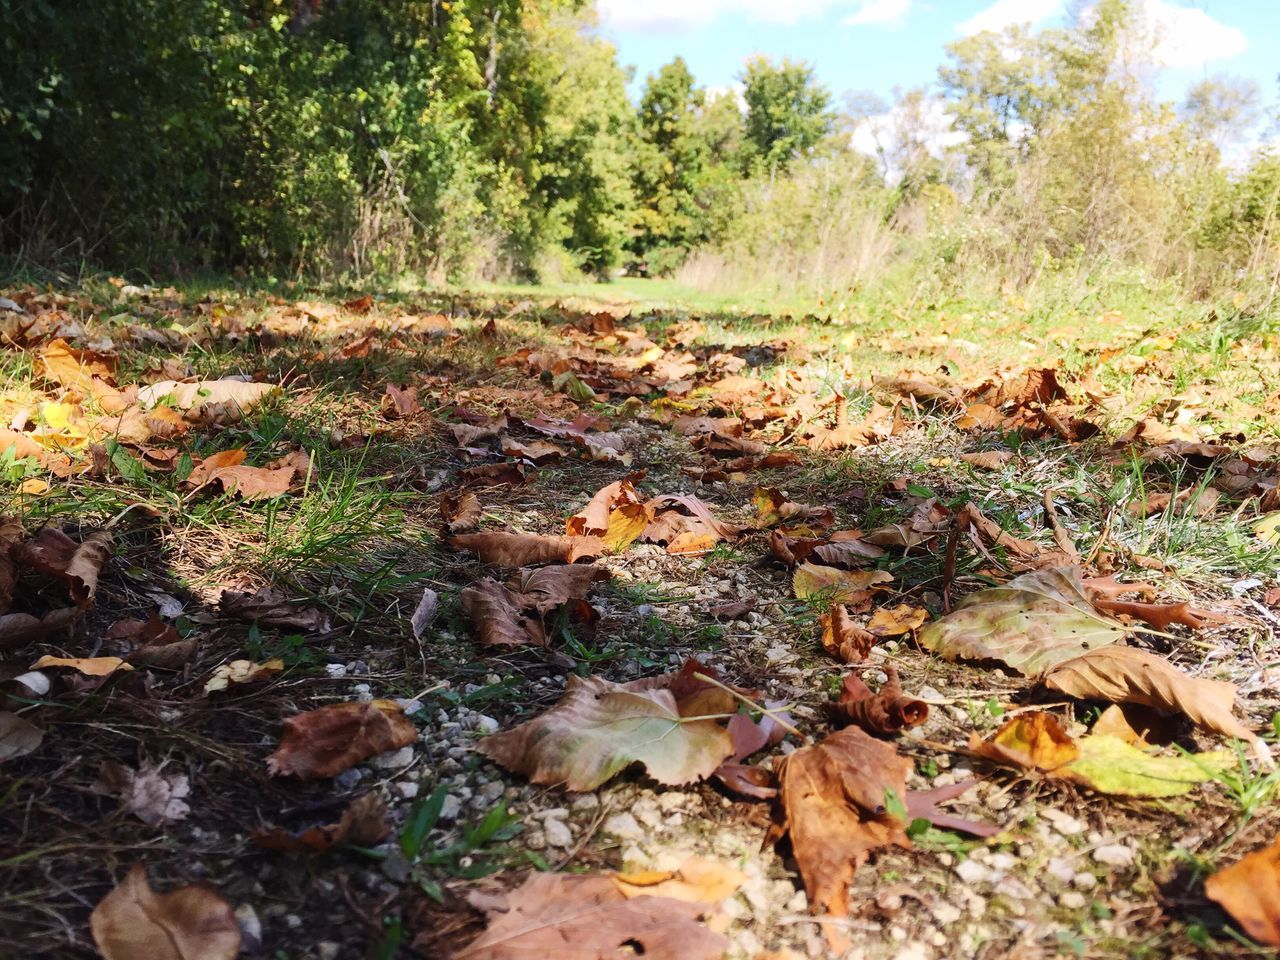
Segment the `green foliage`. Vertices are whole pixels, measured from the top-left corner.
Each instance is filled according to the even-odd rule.
[[[794,160],[808,155],[834,130],[835,116],[830,109],[830,93],[817,82],[809,65],[785,59],[776,65],[762,55],[748,59],[743,77],[746,108],[744,160],[746,164],[759,163],[768,169],[785,168]]]

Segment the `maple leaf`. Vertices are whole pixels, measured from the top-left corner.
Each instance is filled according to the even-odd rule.
[[[273,776],[293,775],[306,780],[332,777],[376,754],[410,745],[417,740],[417,729],[395,702],[387,700],[374,700],[366,703],[356,702],[337,704],[305,712],[285,719],[280,745],[267,759],[268,772]]]
[[[213,454],[197,463],[185,482],[195,491],[215,483],[219,484],[225,493],[249,500],[281,496],[289,492],[298,476],[306,477],[311,467],[310,458],[304,453],[299,452],[262,467],[246,466],[243,462],[247,453],[242,449],[234,449]]]
[[[105,960],[232,960],[240,950],[241,932],[231,906],[211,887],[204,885],[185,886],[160,895],[150,887],[144,866],[136,863],[121,882],[96,905],[90,916],[90,927],[95,944]]]
[[[194,656],[196,648],[196,640],[193,636],[182,640],[174,627],[153,614],[147,621],[128,619],[118,621],[110,626],[105,633],[103,649],[110,653],[122,656],[132,663],[178,670]]]
[[[451,548],[472,551],[486,564],[509,567],[518,567],[541,564],[570,564],[581,558],[597,556],[604,552],[604,543],[599,537],[542,535],[495,531],[482,533],[455,535],[448,540]]]
[[[327,824],[311,827],[298,833],[292,833],[279,827],[255,830],[251,838],[255,845],[278,852],[293,854],[318,854],[346,844],[366,847],[374,845],[386,838],[392,829],[388,821],[386,804],[376,792],[369,792],[358,797],[349,804],[336,824]]]
[[[846,604],[854,607],[869,603],[877,585],[893,581],[892,575],[884,571],[847,571],[806,561],[797,566],[793,578],[793,588],[795,596],[800,599],[821,598],[835,604]]]
[[[999,470],[1014,457],[1014,453],[1007,451],[984,451],[972,453],[961,454],[959,459],[973,466],[986,470]]]
[[[92,602],[101,570],[107,559],[113,555],[115,547],[111,532],[104,530],[93,533],[78,544],[56,527],[44,527],[31,540],[19,546],[17,554],[20,561],[40,572],[55,577],[66,584],[72,599],[82,610]]]
[[[1233,683],[1191,677],[1161,658],[1131,647],[1118,646],[1094,651],[1059,664],[1046,674],[1043,684],[1050,689],[1078,699],[1109,701],[1115,703],[1134,703],[1162,710],[1181,712],[1201,729],[1250,742],[1262,757],[1266,749],[1256,734],[1241,723],[1233,714],[1236,687]]]
[[[828,612],[820,616],[820,623],[822,627],[822,645],[829,655],[846,663],[857,663],[866,661],[878,637],[854,623],[847,607],[838,603],[832,605]]]
[[[896,669],[891,665],[884,667],[887,679],[875,694],[857,674],[852,673],[845,676],[838,700],[829,706],[829,713],[834,721],[843,725],[855,724],[872,733],[883,735],[894,735],[902,730],[925,722],[928,716],[928,706],[924,701],[904,696]]]
[[[114,762],[106,762],[100,769],[98,780],[91,788],[95,793],[118,797],[121,809],[136,816],[145,823],[154,826],[185,819],[191,811],[185,799],[190,791],[188,776],[179,773],[163,774],[164,763],[157,765],[145,762],[136,770]]]
[[[454,960],[527,960],[531,957],[553,957],[557,960],[599,960],[632,952],[653,960],[719,960],[728,946],[728,939],[696,922],[707,911],[705,904],[658,896],[626,897],[612,878],[532,872],[518,889],[482,902],[490,920],[484,934],[454,955]]]
[[[1206,879],[1205,895],[1225,909],[1254,941],[1267,946],[1280,946],[1280,837],[1269,846],[1249,853],[1235,863],[1219,870]]]
[[[1034,676],[1082,653],[1117,642],[1125,636],[1124,626],[1099,615],[1086,594],[1079,567],[1044,569],[1019,576],[1003,587],[987,589],[969,595],[948,615],[921,628],[917,635],[921,645],[949,660],[992,660],[1001,662],[1021,673]]]
[[[849,911],[848,886],[857,868],[872,851],[889,845],[910,846],[903,822],[888,811],[885,797],[896,794],[900,803],[906,795],[905,782],[912,764],[891,746],[873,738],[858,727],[850,727],[830,735],[817,744],[800,748],[783,759],[777,772],[780,789],[779,813],[765,840],[775,842],[788,834],[813,913],[845,917]],[[834,948],[842,950],[848,939],[838,932],[828,938]]]
[[[483,738],[475,749],[509,770],[523,774],[534,784],[563,783],[569,791],[591,791],[633,763],[640,763],[655,780],[666,785],[679,785],[708,777],[734,750],[727,730],[711,719],[685,719],[673,692],[648,680],[620,683],[571,675],[562,700],[547,712],[508,731]]]

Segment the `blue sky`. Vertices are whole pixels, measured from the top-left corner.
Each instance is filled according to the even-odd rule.
[[[633,91],[641,86],[645,76],[678,54],[686,59],[699,82],[715,88],[732,85],[746,57],[754,53],[808,60],[837,99],[848,91],[870,90],[888,99],[894,87],[908,88],[933,83],[947,43],[982,27],[998,28],[1007,22],[1032,21],[1040,25],[1060,24],[1069,0],[597,0],[601,21],[600,32],[617,46],[622,63],[637,68]],[[1177,100],[1191,83],[1207,75],[1223,72],[1257,80],[1266,103],[1275,104],[1280,63],[1280,0],[1144,0],[1148,18],[1162,38],[1159,88],[1163,96]]]

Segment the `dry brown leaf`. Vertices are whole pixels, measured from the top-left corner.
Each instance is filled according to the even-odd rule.
[[[815,507],[790,501],[781,491],[775,488],[759,487],[754,491],[753,502],[757,515],[754,525],[759,529],[776,526],[780,524],[802,524],[815,528],[826,528],[834,525],[835,519],[834,511],[829,507]]]
[[[715,517],[706,503],[691,495],[664,495],[652,499],[645,504],[646,515],[652,518],[642,533],[640,539],[649,542],[666,544],[668,553],[672,555],[690,555],[708,552],[723,540],[734,540],[746,530],[745,526],[722,521]]]
[[[258,404],[265,396],[279,389],[276,385],[231,379],[222,379],[207,381],[185,382],[164,381],[144,387],[139,391],[138,401],[147,409],[167,398],[177,409],[184,411],[197,411],[205,407],[223,407],[233,410],[247,410]]]
[[[478,527],[483,515],[483,508],[479,499],[473,492],[452,492],[446,491],[441,493],[439,503],[440,510],[443,521],[443,529],[446,534],[459,534],[472,532]]]
[[[854,724],[872,733],[889,736],[922,723],[928,718],[928,705],[920,700],[903,696],[896,669],[890,665],[884,668],[887,679],[875,694],[855,672],[845,676],[839,698],[828,709],[833,721],[845,726]]]
[[[257,846],[278,852],[292,854],[318,854],[346,844],[365,847],[373,846],[387,837],[392,829],[387,820],[387,805],[376,792],[369,792],[353,800],[343,813],[338,823],[313,826],[299,833],[292,833],[278,827],[253,831],[252,840]]]
[[[642,954],[648,960],[719,960],[728,946],[727,939],[696,922],[707,906],[658,896],[626,897],[610,877],[577,876],[532,872],[520,888],[482,902],[490,921],[484,933],[467,947],[453,955],[454,960],[526,960],[537,957],[559,960],[593,960]]]
[[[229,688],[230,684],[245,684],[272,677],[284,670],[284,661],[278,657],[260,664],[249,660],[235,660],[219,665],[205,684],[204,691],[206,696]]]
[[[1235,863],[1212,874],[1205,882],[1205,895],[1225,909],[1255,942],[1272,947],[1280,946],[1280,837],[1269,846],[1248,854]]]
[[[794,595],[800,599],[821,598],[833,603],[859,607],[868,603],[878,585],[893,581],[892,575],[884,571],[846,571],[805,561],[797,566],[793,578]]]
[[[108,676],[118,671],[128,672],[135,669],[120,657],[64,658],[44,655],[32,664],[30,669],[59,668],[68,668],[73,669],[87,676]]]
[[[600,537],[611,552],[621,552],[644,532],[652,517],[632,485],[644,477],[644,472],[639,472],[603,487],[594,495],[583,510],[568,518],[566,528],[567,534],[579,536],[583,535]]]
[[[388,383],[380,403],[380,408],[384,417],[389,420],[403,419],[410,417],[419,412],[421,408],[417,398],[416,388],[411,387],[401,388],[392,383]]]
[[[18,548],[18,558],[34,569],[63,581],[67,586],[72,600],[81,608],[87,607],[93,599],[102,567],[114,552],[114,541],[110,532],[105,530],[93,533],[78,544],[56,527],[45,527],[38,532],[34,538]]]
[[[685,902],[716,904],[733,895],[747,879],[746,874],[732,866],[711,858],[690,856],[675,871],[623,872],[612,874],[620,892],[627,898],[647,896],[665,897]]]
[[[1093,651],[1055,666],[1044,678],[1045,687],[1075,698],[1109,701],[1115,703],[1136,703],[1162,710],[1181,712],[1201,729],[1250,742],[1259,752],[1267,750],[1256,735],[1233,715],[1236,687],[1231,682],[1192,678],[1163,659],[1131,647],[1114,646]]]
[[[523,596],[490,578],[481,578],[462,590],[460,597],[462,610],[475,627],[481,643],[488,646],[546,645],[545,629],[540,619],[525,610]]]
[[[231,906],[211,887],[203,885],[184,886],[160,895],[150,888],[144,866],[136,864],[116,888],[97,904],[90,916],[90,926],[94,941],[105,960],[233,960],[240,948],[241,932]]]
[[[246,454],[242,448],[217,453],[205,458],[195,465],[185,483],[193,490],[198,490],[215,483],[219,484],[225,493],[249,500],[281,496],[289,492],[299,471],[299,463],[295,461],[260,467],[247,466],[243,464]]]
[[[652,778],[665,785],[681,785],[708,777],[734,752],[728,731],[714,720],[702,719],[708,699],[724,695],[713,687],[682,698],[672,687],[683,674],[620,683],[570,674],[564,696],[554,708],[510,730],[483,738],[475,749],[482,754],[537,784],[561,783],[571,791],[590,791],[634,763],[641,763]]]
[[[121,810],[132,814],[149,825],[156,826],[185,819],[190,814],[190,808],[185,799],[190,791],[188,776],[180,773],[163,774],[164,764],[155,765],[145,761],[137,771],[116,762],[106,762],[100,769],[98,780],[91,788],[95,793],[118,797]]]
[[[844,918],[849,912],[848,886],[855,872],[871,851],[890,845],[910,847],[903,822],[888,812],[886,798],[890,791],[904,804],[906,795],[905,780],[913,765],[891,746],[873,738],[856,726],[829,735],[816,745],[799,748],[782,760],[778,768],[781,800],[766,841],[776,841],[788,833],[813,913]],[[833,926],[829,941],[834,949],[844,950],[848,939]]]
[[[263,587],[252,594],[224,589],[220,598],[220,610],[223,615],[230,618],[251,622],[300,630],[309,633],[326,633],[331,625],[329,616],[318,608],[305,605],[305,601],[292,600],[282,593],[270,587]]]
[[[39,747],[43,739],[43,731],[19,715],[6,711],[0,711],[0,763],[30,753]]]
[[[604,542],[599,537],[540,535],[495,531],[482,533],[455,535],[447,541],[452,548],[473,552],[486,564],[509,567],[518,567],[542,564],[571,564],[581,558],[598,556],[604,552]]]
[[[1179,624],[1195,629],[1199,629],[1212,622],[1223,622],[1223,619],[1207,612],[1193,609],[1188,602],[1180,602],[1161,604],[1115,600],[1102,597],[1094,597],[1092,602],[1098,611],[1115,616],[1123,616],[1143,620],[1156,630],[1167,631],[1172,624]]]
[[[876,609],[867,626],[867,631],[878,637],[887,637],[898,636],[909,633],[923,625],[929,618],[929,611],[903,603],[891,608],[881,607]]]
[[[978,734],[970,734],[969,749],[976,755],[995,762],[1023,770],[1053,771],[1079,758],[1079,749],[1055,716],[1044,712],[1036,711],[1008,719],[990,739],[983,740]]]
[[[343,703],[308,711],[286,719],[280,745],[267,759],[268,772],[273,776],[291,775],[308,780],[332,777],[376,754],[410,745],[417,740],[417,730],[398,704],[388,700],[375,700],[367,703]]]
[[[833,604],[829,611],[820,617],[820,623],[822,627],[822,645],[829,655],[846,663],[859,663],[865,661],[878,638],[853,622],[847,607],[841,604]]]
[[[999,470],[1013,458],[1014,454],[1008,451],[985,451],[972,453],[962,454],[959,459],[981,469],[990,470]]]
[[[536,473],[536,469],[522,462],[510,462],[508,463],[481,464],[461,470],[458,474],[458,481],[461,487],[489,487],[505,485],[520,486],[528,483]]]

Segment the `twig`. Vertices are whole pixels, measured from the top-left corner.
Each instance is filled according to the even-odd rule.
[[[1051,489],[1045,489],[1043,496],[1043,501],[1046,519],[1051,527],[1055,542],[1060,550],[1068,555],[1075,563],[1079,563],[1080,559],[1079,554],[1068,532],[1062,524],[1056,512]]]

